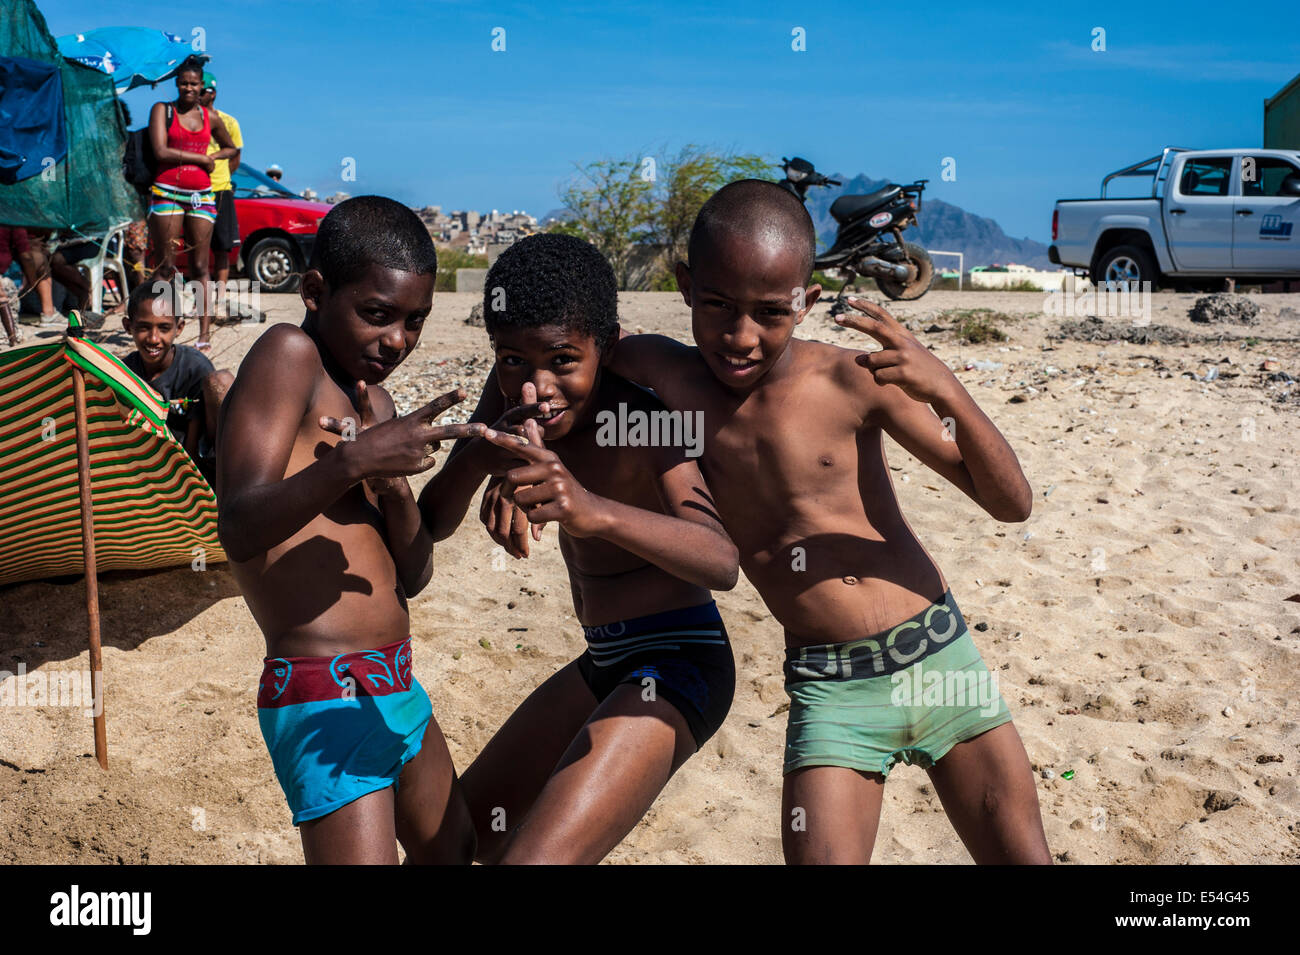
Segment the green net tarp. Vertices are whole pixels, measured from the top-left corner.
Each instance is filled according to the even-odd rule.
[[[102,234],[116,224],[142,218],[146,211],[137,193],[121,174],[126,131],[117,105],[112,77],[92,68],[73,63],[61,57],[44,18],[32,0],[3,0],[0,16],[0,56],[28,58],[59,65],[62,77],[68,155],[46,174],[35,176],[14,185],[0,185],[0,224],[69,230],[86,235]]]

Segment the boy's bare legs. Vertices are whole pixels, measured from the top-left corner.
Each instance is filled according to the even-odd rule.
[[[1052,860],[1045,837],[1034,778],[1026,752],[1013,723],[1008,722],[954,747],[928,771],[945,812],[977,864],[1051,864]]]
[[[396,836],[406,851],[408,862],[414,864],[470,864],[474,859],[475,839],[472,821],[441,730],[435,719],[430,718],[420,751],[402,769],[396,796]]]
[[[368,794],[323,817],[299,825],[306,864],[398,864],[397,841],[401,841],[410,862],[426,864],[468,864],[473,858],[474,839],[469,817],[440,728],[431,717],[419,751],[403,768],[395,797],[393,786]]]
[[[642,818],[673,773],[696,751],[696,744],[684,716],[666,700],[645,701],[641,685],[625,684],[618,686],[596,710],[571,743],[555,773],[548,780],[521,826],[514,832],[500,861],[504,864],[595,864],[605,857]]]
[[[299,827],[306,864],[311,865],[372,864],[396,865],[398,861],[394,820],[394,795],[392,786],[364,796],[323,817],[302,823]]]
[[[461,781],[478,836],[478,860],[487,863],[497,862],[511,832],[524,818],[579,732],[598,705],[574,661],[555,673],[534,690],[502,726],[463,775]]]
[[[782,845],[786,863],[792,865],[821,864],[869,864],[878,830],[885,776],[838,766],[813,766],[791,772],[784,777],[782,805]]]

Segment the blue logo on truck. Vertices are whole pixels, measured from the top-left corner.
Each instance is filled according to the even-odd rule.
[[[1269,214],[1262,217],[1259,237],[1290,238],[1292,231],[1293,223],[1284,221],[1281,215],[1275,214]]]

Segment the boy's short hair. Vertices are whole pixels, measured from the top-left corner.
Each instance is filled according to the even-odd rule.
[[[321,221],[308,268],[319,271],[330,289],[335,290],[359,280],[371,265],[418,274],[434,274],[437,269],[437,253],[427,228],[410,208],[386,197],[369,195],[351,198],[337,204]]]
[[[541,233],[526,237],[507,248],[489,270],[484,287],[484,323],[489,336],[495,338],[498,329],[558,325],[575,330],[595,340],[598,349],[603,352],[614,344],[618,328],[617,285],[613,271],[605,257],[591,244],[574,236],[551,233]]]
[[[129,294],[126,317],[131,320],[136,319],[142,308],[154,308],[150,303],[160,298],[166,298],[170,301],[174,298],[176,290],[172,284],[164,280],[158,279],[150,279],[142,282]],[[184,317],[172,315],[179,322]]]
[[[697,215],[688,240],[688,264],[696,262],[709,240],[721,234],[739,234],[771,239],[796,245],[806,262],[805,275],[811,278],[815,263],[817,238],[814,224],[803,202],[790,192],[775,183],[754,179],[743,179],[724,185],[706,201]]]

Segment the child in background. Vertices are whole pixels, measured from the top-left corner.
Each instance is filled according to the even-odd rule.
[[[185,324],[184,318],[176,315],[174,286],[159,279],[138,285],[129,297],[123,327],[135,342],[136,350],[124,357],[123,363],[169,402],[168,427],[194,461],[209,484],[215,481],[215,440],[217,416],[222,402],[233,381],[233,375],[227,370],[216,370],[210,360],[196,349],[174,343]]]

